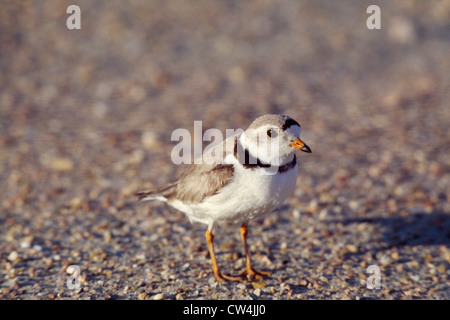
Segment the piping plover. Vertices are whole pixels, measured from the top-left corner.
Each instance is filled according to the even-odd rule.
[[[156,200],[166,202],[171,206],[185,213],[192,222],[199,222],[207,225],[206,239],[216,279],[220,282],[227,280],[242,280],[245,275],[250,280],[254,278],[260,279],[264,275],[270,275],[270,272],[260,272],[253,269],[250,260],[250,254],[247,247],[247,225],[250,220],[263,216],[282,204],[287,197],[293,192],[296,184],[298,169],[297,159],[294,151],[299,150],[310,153],[311,149],[299,138],[301,129],[299,123],[286,115],[264,115],[254,120],[246,131],[233,135],[204,152],[203,158],[211,161],[190,165],[177,181],[156,190],[135,193],[141,201]],[[220,273],[217,263],[213,243],[213,236],[214,228],[224,222],[241,224],[240,231],[246,259],[246,268],[240,276],[231,276]]]

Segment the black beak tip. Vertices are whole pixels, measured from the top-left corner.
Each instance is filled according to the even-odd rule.
[[[312,153],[311,149],[310,148],[310,147],[305,144],[300,150],[307,153]]]

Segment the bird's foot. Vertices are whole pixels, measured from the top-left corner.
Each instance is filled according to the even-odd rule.
[[[269,276],[272,275],[272,272],[268,271],[258,271],[254,269],[251,267],[247,267],[240,275],[241,277],[246,278],[247,278],[248,281],[251,281],[255,279],[260,280],[265,276]]]
[[[240,276],[232,276],[220,273],[220,272],[216,273],[215,274],[216,280],[219,282],[224,282],[225,280],[232,281],[243,281],[243,278]]]

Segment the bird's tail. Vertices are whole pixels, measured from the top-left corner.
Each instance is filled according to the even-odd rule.
[[[143,192],[139,192],[135,193],[136,198],[137,197],[139,201],[143,201],[158,200],[163,197],[155,191],[141,191]]]
[[[165,201],[172,196],[176,187],[176,183],[174,183],[167,186],[157,190],[147,191],[143,191],[135,193],[135,196],[139,198],[137,199],[140,201],[147,201],[154,200]]]

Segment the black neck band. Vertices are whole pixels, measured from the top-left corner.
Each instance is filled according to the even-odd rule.
[[[242,164],[245,168],[249,169],[262,168],[269,168],[273,166],[270,164],[266,164],[261,162],[259,158],[254,157],[249,153],[248,149],[242,147],[241,143],[238,140],[238,138],[235,138],[234,151],[234,155],[238,162]],[[294,154],[293,160],[286,164],[278,167],[278,172],[282,173],[294,167],[297,163],[296,159],[296,155]]]

